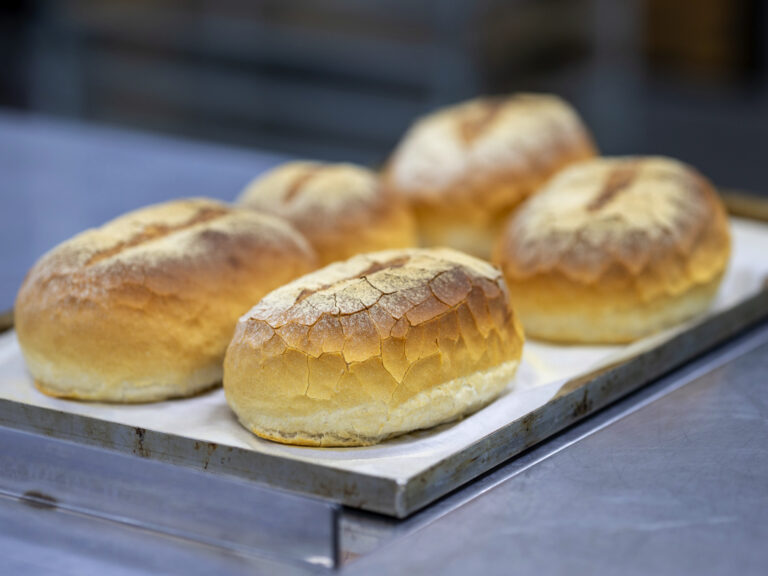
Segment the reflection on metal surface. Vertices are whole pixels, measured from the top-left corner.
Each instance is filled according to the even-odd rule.
[[[17,497],[24,503],[41,510],[65,510],[103,518],[242,554],[275,557],[295,562],[305,562],[331,567],[337,563],[336,530],[338,507],[328,502],[280,492],[234,479],[206,474],[150,460],[138,461],[128,456],[6,428],[0,427],[0,494]]]

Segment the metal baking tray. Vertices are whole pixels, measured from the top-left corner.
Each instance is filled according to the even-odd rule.
[[[88,403],[49,398],[36,391],[25,369],[13,331],[0,336],[0,427],[50,436],[65,441],[129,454],[139,458],[192,468],[210,475],[221,475],[265,487],[316,497],[336,503],[403,518],[508,459],[768,317],[768,290],[763,279],[768,273],[768,226],[734,219],[734,255],[715,308],[705,317],[626,347],[553,346],[534,342],[527,343],[523,362],[511,390],[491,405],[459,422],[409,434],[374,447],[330,449],[285,446],[258,439],[238,425],[219,390],[195,398],[135,406]]]

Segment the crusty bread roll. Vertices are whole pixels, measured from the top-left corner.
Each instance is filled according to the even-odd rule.
[[[239,316],[272,289],[314,268],[316,260],[308,243],[289,225],[278,218],[208,200],[198,199],[164,203],[132,212],[97,228],[83,232],[44,255],[28,274],[17,297],[15,314],[18,337],[27,365],[39,388],[50,395],[82,399],[123,402],[145,402],[192,394],[220,382],[223,356]]]
[[[503,98],[482,98],[440,110],[418,121],[408,132],[392,157],[384,178],[385,186],[410,200],[417,220],[421,246],[450,246],[484,258],[490,258],[492,247],[507,216],[520,202],[540,187],[550,177],[568,164],[596,155],[590,135],[574,110],[559,98],[547,95],[520,94]]]
[[[589,160],[565,170],[512,216],[498,244],[494,258],[504,272],[514,304],[528,335],[559,342],[614,343],[628,342],[679,322],[704,311],[714,296],[726,268],[730,250],[728,223],[724,208],[710,183],[694,170],[677,161],[656,157]]]
[[[224,387],[228,401],[244,426],[260,437],[286,443],[317,446],[356,446],[373,444],[395,435],[449,421],[474,411],[493,400],[508,385],[522,356],[523,334],[513,311],[509,308],[507,290],[499,271],[487,263],[449,249],[410,249],[361,255],[326,267],[274,291],[241,318],[225,358]]]
[[[252,181],[238,198],[240,204],[286,218],[305,236],[317,252],[321,265],[346,259],[358,253],[414,246],[416,241],[414,220],[407,204],[403,199],[381,188],[376,175],[367,169],[349,164],[326,164],[314,162],[288,162]]]

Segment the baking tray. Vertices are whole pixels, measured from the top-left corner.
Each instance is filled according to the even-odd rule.
[[[554,346],[536,342],[527,342],[522,363],[509,391],[494,403],[459,422],[399,437],[373,447],[328,449],[285,446],[256,438],[237,424],[220,389],[194,398],[153,404],[124,406],[61,400],[42,395],[31,384],[13,331],[0,336],[0,425],[78,443],[133,454],[137,457],[195,468],[211,474],[225,475],[396,517],[405,517],[491,468],[649,382],[768,316],[768,293],[764,281],[768,271],[768,226],[733,218],[734,255],[714,307],[705,317],[625,347]]]

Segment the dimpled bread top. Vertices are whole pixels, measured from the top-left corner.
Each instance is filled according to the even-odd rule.
[[[520,94],[506,98],[481,98],[441,110],[422,119],[413,126],[398,149],[391,167],[391,177],[395,186],[417,197],[442,196],[460,182],[472,182],[475,178],[490,179],[499,174],[515,174],[525,177],[547,174],[576,150],[585,150],[585,156],[593,155],[593,145],[580,119],[571,107],[558,97],[547,95]],[[453,193],[460,196],[463,190],[457,189]]]
[[[297,389],[289,392],[288,378],[281,378],[283,392],[318,398],[329,397],[336,388],[324,372],[332,360],[342,366],[337,375],[363,376],[370,394],[383,394],[379,401],[402,401],[402,397],[435,383],[420,372],[435,360],[443,367],[436,371],[454,378],[497,365],[515,357],[522,345],[522,335],[507,302],[507,293],[500,272],[490,264],[449,249],[419,250],[383,251],[359,256],[307,275],[269,294],[241,319],[234,341],[245,342],[261,358],[260,365],[278,358],[284,368],[304,370]],[[294,362],[292,357],[297,354],[310,357],[309,364],[304,360]],[[313,361],[324,357],[328,360],[324,366]]]
[[[511,219],[497,248],[497,260],[502,260],[507,277],[520,279],[555,270],[570,278],[586,282],[595,282],[612,266],[619,266],[628,273],[638,274],[657,260],[676,257],[685,258],[706,243],[708,262],[699,257],[683,263],[687,274],[694,280],[708,280],[717,271],[722,271],[729,249],[726,215],[710,183],[693,169],[677,161],[661,157],[627,158],[601,158],[576,164],[557,175],[542,191],[525,203]]]
[[[377,175],[364,168],[349,164],[327,164],[312,162],[290,162],[280,166],[251,182],[238,199],[239,204],[286,218],[306,237],[316,250],[323,264],[345,259],[357,253],[410,246],[415,243],[413,219],[406,202],[380,186]]]

